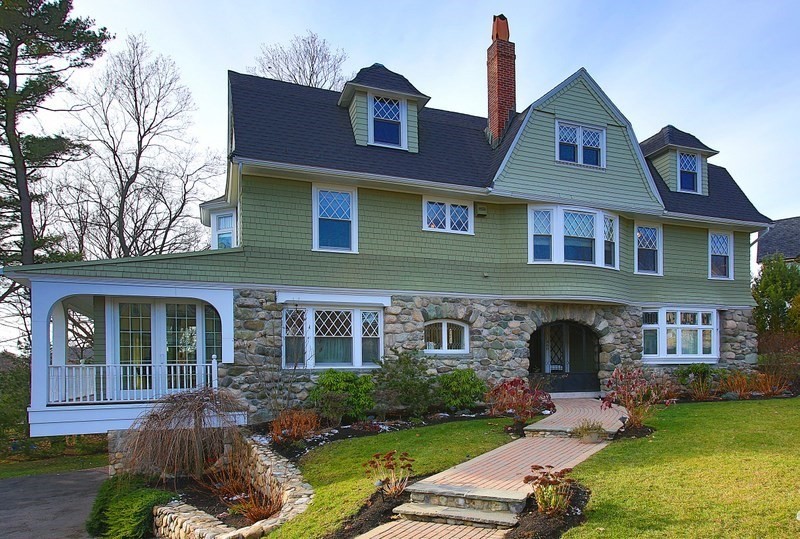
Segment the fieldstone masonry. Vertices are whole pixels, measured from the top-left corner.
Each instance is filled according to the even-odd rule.
[[[598,376],[602,381],[608,378],[616,366],[621,364],[642,365],[641,307],[583,304],[536,303],[505,300],[436,296],[393,296],[391,305],[384,309],[384,354],[390,358],[405,350],[420,350],[424,348],[424,325],[427,321],[441,319],[461,321],[469,326],[470,353],[460,355],[441,355],[430,357],[431,372],[440,374],[456,369],[473,369],[483,379],[495,381],[528,375],[530,338],[537,329],[552,321],[572,321],[589,327],[598,335],[600,348],[600,369]],[[276,304],[274,290],[240,289],[234,295],[235,337],[234,364],[219,365],[220,385],[228,388],[249,404],[251,423],[271,419],[274,410],[297,405],[306,400],[320,372],[301,368],[281,368],[282,305]],[[755,361],[756,336],[751,309],[720,311],[720,367],[749,370]],[[648,366],[653,375],[670,376],[675,366]]]

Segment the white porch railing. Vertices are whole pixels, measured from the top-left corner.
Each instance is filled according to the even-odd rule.
[[[73,404],[92,403],[107,404],[154,401],[168,394],[205,387],[218,387],[217,370],[217,359],[208,364],[102,365],[69,365],[48,367],[48,404]]]

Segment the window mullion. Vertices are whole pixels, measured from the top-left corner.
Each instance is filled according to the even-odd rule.
[[[362,348],[361,344],[363,340],[363,324],[361,310],[359,309],[352,309],[352,326],[351,331],[352,337],[353,357],[353,367],[362,367]]]
[[[313,368],[315,365],[315,323],[314,325],[315,311],[313,308],[305,308],[305,315],[304,337],[305,345],[305,362],[307,368]]]
[[[583,164],[583,127],[578,125],[577,132],[577,161],[579,164]]]

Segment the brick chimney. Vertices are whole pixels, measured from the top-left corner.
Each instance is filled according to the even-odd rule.
[[[493,16],[492,43],[487,52],[488,90],[488,134],[491,142],[495,142],[500,139],[508,123],[510,114],[516,113],[515,56],[515,44],[509,41],[509,28],[507,19],[504,14]]]

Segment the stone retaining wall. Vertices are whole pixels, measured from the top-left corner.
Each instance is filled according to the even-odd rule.
[[[256,438],[249,441],[251,450],[251,470],[255,487],[262,489],[268,488],[270,473],[284,488],[284,503],[279,513],[273,517],[255,523],[245,528],[235,529],[193,506],[179,502],[175,502],[154,508],[154,532],[157,537],[169,539],[256,539],[261,537],[307,509],[313,498],[313,488],[305,482],[300,472],[291,462],[270,450],[265,441]]]
[[[431,374],[440,374],[456,369],[473,369],[482,379],[496,381],[528,375],[530,338],[537,329],[550,322],[569,321],[590,327],[599,339],[599,377],[602,383],[619,364],[642,366],[641,308],[633,306],[539,303],[515,301],[441,296],[393,296],[391,305],[384,309],[384,355],[390,358],[405,350],[420,350],[424,348],[424,326],[427,321],[442,319],[461,321],[469,327],[470,352],[462,355],[438,355],[431,357]],[[301,405],[307,398],[321,370],[283,368],[281,356],[282,305],[275,304],[275,291],[262,289],[240,289],[234,293],[234,364],[219,365],[220,385],[229,389],[248,404],[251,423],[272,419],[276,410]],[[756,337],[751,310],[720,311],[720,368],[749,369],[755,358]],[[675,367],[646,365],[647,369],[655,374],[670,376]]]

